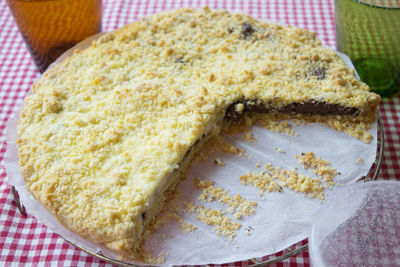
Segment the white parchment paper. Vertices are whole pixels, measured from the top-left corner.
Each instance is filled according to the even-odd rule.
[[[238,177],[251,171],[260,173],[266,163],[292,170],[297,166],[299,172],[315,177],[310,170],[304,170],[295,157],[303,152],[314,152],[317,156],[331,161],[333,166],[342,174],[334,180],[342,184],[352,183],[367,174],[376,156],[376,134],[372,143],[367,145],[344,134],[328,128],[320,124],[311,124],[294,128],[299,137],[290,136],[269,131],[259,126],[252,127],[252,132],[256,140],[252,144],[238,136],[228,138],[231,143],[247,152],[248,157],[215,153],[209,156],[206,162],[193,165],[187,179],[178,188],[186,201],[192,201],[196,204],[215,209],[220,208],[221,204],[217,202],[205,203],[198,200],[201,191],[193,187],[193,178],[212,180],[216,185],[228,190],[233,197],[238,193],[246,199],[258,202],[259,206],[254,216],[246,217],[241,220],[242,226],[233,242],[217,235],[212,227],[206,225],[195,218],[195,214],[187,213],[183,215],[184,220],[200,228],[188,234],[182,234],[178,223],[169,224],[150,239],[147,245],[159,253],[163,251],[168,254],[167,259],[174,264],[225,263],[255,257],[259,257],[279,251],[309,236],[315,215],[323,203],[318,199],[311,199],[287,189],[283,193],[273,192],[259,196],[259,190],[250,186],[243,186]],[[217,156],[227,165],[222,167],[213,163]],[[286,150],[285,154],[275,151],[274,146]],[[360,156],[365,162],[361,164],[354,163]],[[249,226],[253,229],[250,236],[245,231]],[[172,233],[174,238],[162,238],[163,234],[168,237]],[[256,162],[262,161],[261,167],[256,167]],[[331,192],[325,191],[328,200]],[[374,124],[374,134],[376,129]]]
[[[377,141],[377,123],[373,125],[371,132],[373,139],[368,145],[345,134],[316,123],[292,128],[299,135],[291,136],[270,131],[260,126],[253,126],[251,130],[256,140],[250,143],[239,136],[226,137],[232,144],[246,151],[247,157],[230,154],[211,154],[207,161],[192,165],[187,178],[178,186],[183,199],[210,208],[227,208],[217,202],[205,203],[197,200],[201,192],[193,184],[193,177],[215,181],[215,186],[220,186],[234,196],[239,192],[244,198],[258,202],[257,214],[238,220],[243,225],[232,242],[224,237],[218,236],[213,228],[196,219],[192,212],[181,215],[185,222],[189,222],[199,228],[187,234],[182,233],[178,222],[171,222],[162,227],[147,240],[146,246],[156,256],[163,252],[167,265],[221,263],[231,262],[275,253],[309,236],[316,212],[323,205],[319,199],[310,199],[301,194],[285,189],[281,192],[266,193],[262,196],[258,195],[259,189],[242,185],[238,177],[249,172],[260,172],[266,163],[288,169],[298,168],[298,172],[315,177],[310,170],[304,170],[295,157],[303,152],[313,152],[318,156],[331,162],[333,167],[342,174],[334,180],[342,184],[352,183],[367,174],[376,157]],[[104,255],[117,259],[117,255],[98,245],[91,243],[63,227],[26,189],[20,173],[16,143],[17,135],[16,131],[19,115],[19,111],[8,122],[6,129],[7,152],[5,158],[5,165],[10,184],[15,186],[28,213],[67,240],[94,252],[100,251]],[[226,164],[222,168],[213,161],[218,157]],[[273,147],[283,149],[286,153],[278,153]],[[354,164],[359,157],[363,158],[363,163]],[[249,236],[244,229],[249,227],[252,229]],[[342,56],[351,67],[351,62],[346,56]],[[261,167],[256,167],[256,163],[261,163]],[[329,198],[329,190],[325,196]]]

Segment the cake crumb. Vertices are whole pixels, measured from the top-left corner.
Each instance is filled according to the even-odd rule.
[[[261,167],[261,162],[262,164],[261,160],[258,160],[255,165],[257,168],[260,167]]]
[[[216,158],[214,162],[219,166],[225,166],[224,162],[218,157],[219,158]]]
[[[360,156],[358,159],[354,161],[355,164],[359,164],[364,163],[364,161]]]
[[[165,252],[161,252],[157,257],[153,257],[152,255],[148,254],[142,254],[142,258],[141,260],[147,264],[153,264],[151,265],[159,264],[163,264],[165,263],[165,259],[164,256],[166,255]]]
[[[278,133],[284,133],[288,135],[289,136],[295,136],[296,133],[295,132],[292,127],[292,126],[287,120],[283,121],[277,120],[262,120],[261,123],[262,126],[267,129]]]
[[[284,186],[285,187],[297,192],[305,194],[311,198],[318,198],[322,200],[324,199],[324,187],[321,182],[316,178],[312,178],[306,175],[298,174],[295,170],[291,170],[283,169],[279,167],[275,167],[269,163],[265,165],[265,171],[257,173],[250,172],[241,176],[240,175],[240,180],[244,186],[248,184],[252,186],[260,189],[259,194],[261,197],[264,192],[281,192]]]
[[[242,184],[246,185],[249,184],[260,189],[260,193],[259,191],[260,197],[265,191],[272,192],[280,192],[282,191],[282,187],[275,181],[274,181],[272,176],[265,172],[257,173],[250,172],[247,174],[245,174],[239,177]]]
[[[281,153],[286,154],[286,151],[280,148],[276,147],[273,148],[273,149],[278,152]]]
[[[197,226],[194,225],[190,223],[187,223],[182,219],[179,220],[180,226],[182,233],[186,234],[191,232],[197,229]]]
[[[365,143],[370,143],[373,138],[372,134],[368,131],[371,129],[371,123],[377,119],[373,116],[366,118],[354,117],[350,116],[330,115],[312,115],[298,114],[296,115],[290,115],[292,120],[295,121],[295,125],[306,125],[310,123],[321,123],[333,129],[347,134]]]
[[[207,159],[212,153],[217,152],[221,152],[227,154],[235,154],[244,157],[247,155],[244,150],[242,150],[233,145],[227,141],[224,137],[220,135],[212,136],[209,140],[198,153],[196,153],[193,159],[193,162],[196,163],[203,162],[207,160]]]
[[[240,229],[242,225],[238,222],[234,222],[227,216],[225,214],[221,209],[213,209],[205,208],[201,204],[196,210],[197,219],[209,225],[214,227],[218,235],[228,237],[229,241],[232,241],[236,235],[236,231]]]
[[[253,227],[249,226],[244,229],[246,234],[249,235],[251,235],[251,232],[255,229]]]
[[[187,212],[193,212],[191,213],[195,212],[197,207],[195,206],[193,202],[184,202],[184,211]]]
[[[296,192],[302,193],[306,195],[311,198],[318,198],[322,200],[325,199],[324,192],[324,187],[319,179],[310,177],[303,174],[299,174],[294,170],[281,169],[280,167],[275,167],[270,164],[266,164],[265,168],[273,178],[279,181],[281,186],[288,188]]]
[[[296,157],[303,166],[304,170],[305,169],[311,168],[313,173],[321,177],[327,182],[328,186],[332,186],[333,184],[333,179],[340,173],[336,171],[336,169],[330,166],[331,164],[329,161],[321,159],[320,157],[315,156],[313,152],[309,152],[305,153],[301,153],[301,155],[296,155]]]
[[[195,178],[194,181],[195,186],[202,190],[202,192],[198,199],[205,202],[212,202],[217,200],[228,207],[227,211],[232,214],[234,214],[235,219],[240,219],[245,216],[249,216],[255,214],[255,210],[258,205],[256,201],[250,201],[242,197],[240,194],[236,194],[235,197],[231,195],[225,190],[220,187],[215,187],[214,182],[210,181],[202,180]]]
[[[250,143],[254,142],[255,140],[254,135],[251,133],[246,133],[244,136],[246,140]]]
[[[152,221],[148,228],[149,233],[153,233],[157,230],[165,225],[169,222],[173,221],[178,222],[181,230],[184,234],[188,233],[197,229],[197,227],[191,224],[184,221],[180,215],[185,209],[184,204],[185,204],[181,197],[180,191],[176,189],[172,194],[170,194],[166,202],[164,210],[157,216],[157,219]],[[162,239],[166,238],[166,234],[161,234]]]

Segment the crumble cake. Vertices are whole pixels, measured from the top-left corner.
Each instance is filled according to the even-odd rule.
[[[87,49],[79,51],[45,74],[33,86],[33,95],[27,97],[18,126],[18,146],[21,170],[28,190],[68,228],[94,242],[99,243],[126,258],[135,258],[147,226],[162,207],[167,196],[189,165],[194,154],[210,136],[217,135],[223,126],[239,120],[243,112],[271,112],[313,114],[334,114],[373,121],[380,97],[370,92],[368,86],[356,79],[353,71],[334,52],[323,46],[313,33],[293,27],[284,27],[259,21],[242,14],[233,14],[226,11],[213,11],[205,8],[201,10],[185,9],[175,10],[145,18],[97,40]]]

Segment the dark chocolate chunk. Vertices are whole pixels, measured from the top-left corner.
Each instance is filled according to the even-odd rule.
[[[241,102],[237,102],[232,104],[227,108],[227,109],[225,117],[230,119],[234,122],[236,123],[240,121],[241,117],[241,114],[236,111],[236,105]]]
[[[180,57],[178,58],[177,58],[175,62],[178,63],[180,63],[184,65],[186,64],[183,58],[184,57]]]
[[[142,221],[145,221],[146,217],[146,211],[144,211],[141,213]]]
[[[311,70],[311,74],[312,76],[316,76],[318,80],[322,80],[325,79],[326,73],[326,69],[324,68],[317,67],[313,67]]]
[[[248,23],[244,23],[243,25],[242,23],[242,28],[241,32],[245,39],[252,36],[252,35],[255,31],[255,30],[252,26],[252,25]]]

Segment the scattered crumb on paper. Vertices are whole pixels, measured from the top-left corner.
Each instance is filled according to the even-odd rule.
[[[288,188],[296,192],[305,193],[309,198],[315,198],[324,199],[324,187],[319,179],[310,177],[306,175],[297,173],[295,170],[291,170],[283,169],[279,167],[275,167],[270,164],[266,164],[265,168],[268,173],[273,179],[278,180],[280,185],[284,187]]]
[[[249,132],[250,133],[246,133],[244,136],[246,140],[247,141],[251,143],[255,141],[254,135],[253,134]]]
[[[200,180],[195,178],[194,182],[197,187],[203,191],[199,197],[199,200],[206,202],[211,202],[217,200],[228,207],[227,212],[232,213],[236,219],[240,219],[244,216],[249,216],[255,214],[255,210],[258,204],[254,201],[250,201],[244,198],[239,194],[233,196],[224,189],[220,187],[215,187],[214,182],[210,181]]]
[[[242,226],[240,222],[235,222],[231,220],[227,215],[226,217],[226,212],[221,209],[214,209],[206,208],[202,205],[196,206],[192,203],[187,203],[187,212],[196,212],[196,219],[202,221],[208,225],[213,226],[217,234],[221,236],[227,237],[230,242],[235,238],[237,229],[238,231]]]
[[[149,255],[145,256],[145,262],[148,264],[161,264],[165,263],[165,259],[164,256],[166,256],[165,252],[161,252],[157,257],[154,257]]]
[[[284,187],[304,194],[311,198],[318,198],[322,200],[325,199],[324,192],[325,188],[324,185],[330,187],[336,184],[332,181],[336,176],[340,174],[336,169],[332,167],[330,162],[319,157],[315,156],[313,152],[307,152],[300,155],[296,155],[296,157],[305,169],[311,168],[313,173],[323,179],[324,183],[320,180],[298,172],[296,168],[292,170],[284,169],[274,166],[269,163],[265,165],[265,170],[261,172],[250,172],[239,177],[241,183],[245,185],[250,185],[259,189],[260,189],[259,193],[261,197],[264,192],[281,192]]]
[[[294,170],[281,169],[280,167],[275,167],[268,163],[265,167],[266,171],[256,173],[250,172],[239,177],[243,185],[250,185],[259,189],[260,197],[265,192],[282,192],[283,187],[288,188],[294,191],[306,194],[309,198],[317,198],[324,199],[324,193],[323,195],[324,188],[320,181],[316,178],[312,178],[306,175],[299,174]]]
[[[182,233],[186,234],[187,233],[191,232],[197,229],[197,226],[194,225],[190,223],[185,222],[182,218],[180,218],[179,223],[180,223],[180,227],[182,231]]]
[[[211,154],[215,152],[221,152],[227,154],[235,154],[241,156],[246,156],[246,155],[245,151],[238,148],[227,141],[223,136],[219,135],[218,135],[210,138],[210,139],[199,152],[195,155],[193,159],[193,163],[197,163],[206,161]]]
[[[358,159],[353,162],[356,164],[360,164],[364,163],[364,161],[360,156]]]
[[[286,152],[286,151],[280,148],[276,147],[272,148],[277,152],[285,154]]]
[[[260,194],[261,195],[265,192],[280,192],[282,191],[282,187],[278,184],[270,174],[266,172],[262,172],[256,173],[250,172],[241,176],[240,177],[240,181],[245,185],[249,184],[260,189],[259,195]]]
[[[292,126],[287,120],[283,121],[279,120],[262,120],[261,123],[262,126],[267,129],[272,131],[280,133],[284,133],[290,136],[295,136],[296,134],[292,127]]]
[[[220,167],[225,166],[224,162],[218,157],[217,157],[214,162],[219,166],[222,166]]]
[[[245,232],[247,235],[251,235],[251,232],[255,229],[251,226],[249,226],[245,228]]]
[[[321,177],[326,181],[328,186],[334,185],[333,180],[336,176],[340,174],[336,169],[330,166],[331,162],[328,161],[320,158],[320,157],[315,156],[313,152],[306,152],[308,153],[303,153],[299,156],[300,155],[296,155],[296,157],[302,165],[304,169],[306,169],[311,168],[313,173]]]

